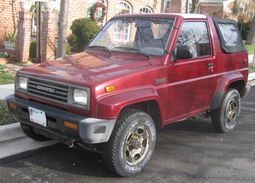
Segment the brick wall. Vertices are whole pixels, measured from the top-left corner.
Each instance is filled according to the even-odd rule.
[[[72,24],[72,23],[75,19],[87,17],[88,13],[87,14],[88,9],[87,2],[86,0],[76,0],[74,1],[70,0],[69,8],[68,21],[68,34],[72,33],[71,32],[70,28]],[[152,8],[153,8],[154,2],[154,0],[129,0],[125,2],[127,2],[131,5],[133,14],[134,13],[139,13],[141,8],[144,6],[148,6]],[[106,17],[106,21],[107,21],[117,14],[115,9],[118,0],[108,0],[107,4],[108,8],[108,11]],[[154,10],[155,13],[160,13],[161,7],[161,0],[157,0],[157,5]],[[175,0],[177,1],[179,0]]]
[[[198,13],[206,14],[205,13],[214,17],[216,17],[221,18],[223,15],[223,5],[214,5],[206,4],[202,4],[199,7],[199,11]]]
[[[69,2],[68,15],[68,22],[67,24],[68,28],[67,33],[70,34],[71,32],[70,28],[72,24],[72,22],[76,19],[83,18],[87,16],[86,12],[87,10],[87,5],[86,0],[69,0],[70,4]]]
[[[19,23],[17,29],[18,27],[18,32],[16,46],[17,50],[16,51],[16,57],[19,62],[27,62],[29,59],[29,53],[31,37],[31,23],[32,13],[30,12],[19,11]]]
[[[181,0],[171,0],[170,9],[170,13],[181,13],[182,5],[182,4]]]
[[[19,4],[20,0],[1,0],[0,5],[0,43],[0,48],[3,48],[3,41],[5,40],[6,36],[9,33],[14,33],[12,32],[16,31],[17,25],[17,20],[19,8]]]

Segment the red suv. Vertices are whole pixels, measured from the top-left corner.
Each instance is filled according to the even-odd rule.
[[[240,99],[246,95],[251,87],[247,85],[248,67],[248,56],[241,39],[235,21],[216,19],[205,15],[187,14],[133,14],[131,15],[123,15],[112,18],[95,37],[84,52],[61,58],[53,62],[47,62],[20,70],[16,77],[15,94],[6,98],[9,108],[19,119],[23,130],[28,136],[36,140],[56,139],[71,146],[79,145],[89,150],[102,152],[104,163],[110,170],[122,176],[129,176],[140,172],[150,160],[153,153],[156,141],[156,126],[160,127],[195,116],[201,113],[211,114],[212,120],[212,125],[216,131],[222,133],[232,131],[237,123],[241,108]]]

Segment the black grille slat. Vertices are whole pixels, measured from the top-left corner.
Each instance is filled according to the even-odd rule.
[[[39,81],[37,82],[29,80],[29,84],[39,85],[37,84],[42,85],[48,87],[55,88],[53,89],[58,89],[64,91],[68,91],[68,87],[64,86],[66,87],[62,86],[64,87],[59,87],[54,85],[50,85],[54,83],[48,84],[49,83]]]
[[[58,91],[59,90],[55,90],[55,93],[65,96],[69,95],[68,94],[66,91],[66,93]],[[36,86],[32,85],[29,85],[29,87],[34,89],[35,91],[37,89]]]
[[[67,103],[68,101],[68,93],[69,87],[61,84],[43,80],[37,79],[29,78],[28,85],[28,92],[31,94],[41,97],[46,98],[57,101]],[[45,87],[47,89],[41,89],[39,88],[41,87]],[[37,86],[41,86],[39,87]]]

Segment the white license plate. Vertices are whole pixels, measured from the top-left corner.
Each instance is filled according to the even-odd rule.
[[[45,127],[47,126],[47,122],[45,112],[31,107],[29,107],[28,110],[29,110],[30,120],[31,121],[38,124],[43,126]]]

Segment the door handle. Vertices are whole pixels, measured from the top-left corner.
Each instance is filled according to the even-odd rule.
[[[214,64],[212,63],[208,63],[208,69],[213,69],[214,68]]]

